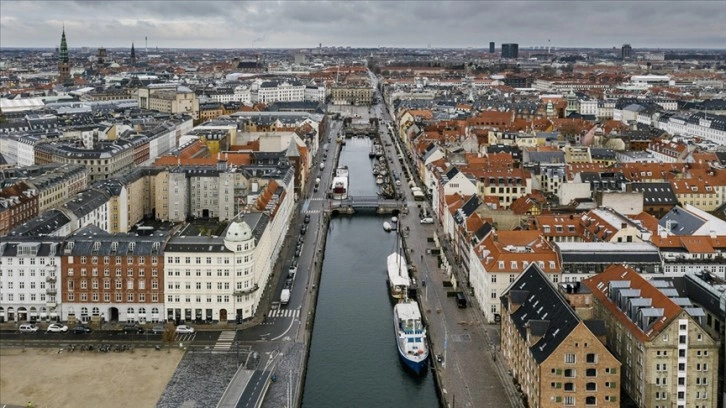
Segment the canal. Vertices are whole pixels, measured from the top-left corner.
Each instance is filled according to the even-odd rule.
[[[360,214],[331,218],[328,233],[306,374],[302,406],[306,408],[345,407],[439,407],[433,376],[429,370],[419,378],[405,370],[399,359],[393,331],[392,302],[387,291],[385,259],[396,248],[396,235],[383,231],[382,222],[387,219],[376,214]],[[350,196],[374,196],[377,191],[368,154],[372,140],[353,138],[342,148],[339,164],[349,166],[349,186]]]

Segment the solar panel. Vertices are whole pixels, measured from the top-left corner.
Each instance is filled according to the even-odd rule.
[[[621,297],[640,297],[640,289],[622,289],[620,293]]]
[[[649,306],[653,303],[651,298],[634,298],[630,300],[630,304],[631,306],[642,307]]]
[[[698,307],[687,307],[683,309],[691,316],[694,317],[702,317],[706,316],[704,310]]]
[[[657,288],[668,288],[673,286],[672,282],[660,279],[654,279],[650,281],[651,285]]]
[[[678,297],[670,299],[672,300],[678,305],[682,307],[691,306],[692,304],[691,300],[689,298],[679,297]]]
[[[677,290],[672,288],[667,288],[663,289],[660,289],[662,293],[666,296],[670,298],[675,298],[679,297],[679,294]]]
[[[640,311],[643,316],[650,317],[659,317],[663,315],[664,309],[662,308],[644,308],[640,310]]]

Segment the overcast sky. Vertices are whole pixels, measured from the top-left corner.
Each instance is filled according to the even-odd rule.
[[[660,1],[564,1],[554,2],[536,1],[506,2],[484,1],[276,1],[251,2],[241,1],[39,1],[25,2],[0,0],[0,47],[57,47],[64,23],[69,47],[129,47],[133,41],[137,48],[143,48],[145,36],[149,47],[216,48],[303,48],[319,46],[404,47],[468,47],[487,48],[489,42],[517,42],[522,47],[550,45],[554,47],[618,47],[629,42],[635,47],[706,48],[726,48],[726,2]]]

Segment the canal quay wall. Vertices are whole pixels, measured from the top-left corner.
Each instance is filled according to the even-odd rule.
[[[304,322],[303,339],[304,345],[301,372],[296,385],[298,392],[295,393],[295,407],[302,407],[304,383],[307,373],[309,355],[318,297],[323,264],[325,256],[324,248],[326,247],[328,231],[330,222],[330,215],[324,214],[322,222],[322,226],[319,231],[319,235],[316,239],[316,251],[313,264],[312,273],[309,281],[306,287],[308,295],[303,311],[307,310]]]

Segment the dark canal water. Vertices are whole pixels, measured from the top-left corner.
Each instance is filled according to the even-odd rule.
[[[372,214],[334,217],[330,224],[322,273],[302,405],[306,408],[345,407],[377,408],[396,407],[439,407],[432,373],[428,371],[419,378],[406,371],[399,360],[393,331],[392,312],[393,304],[388,295],[386,282],[385,257],[395,249],[396,241],[395,234],[386,233],[381,226],[385,218]],[[341,154],[340,165],[348,165],[350,173],[350,195],[373,196],[377,190],[371,171],[371,162],[368,156],[371,141],[364,139],[353,139],[348,141]]]

